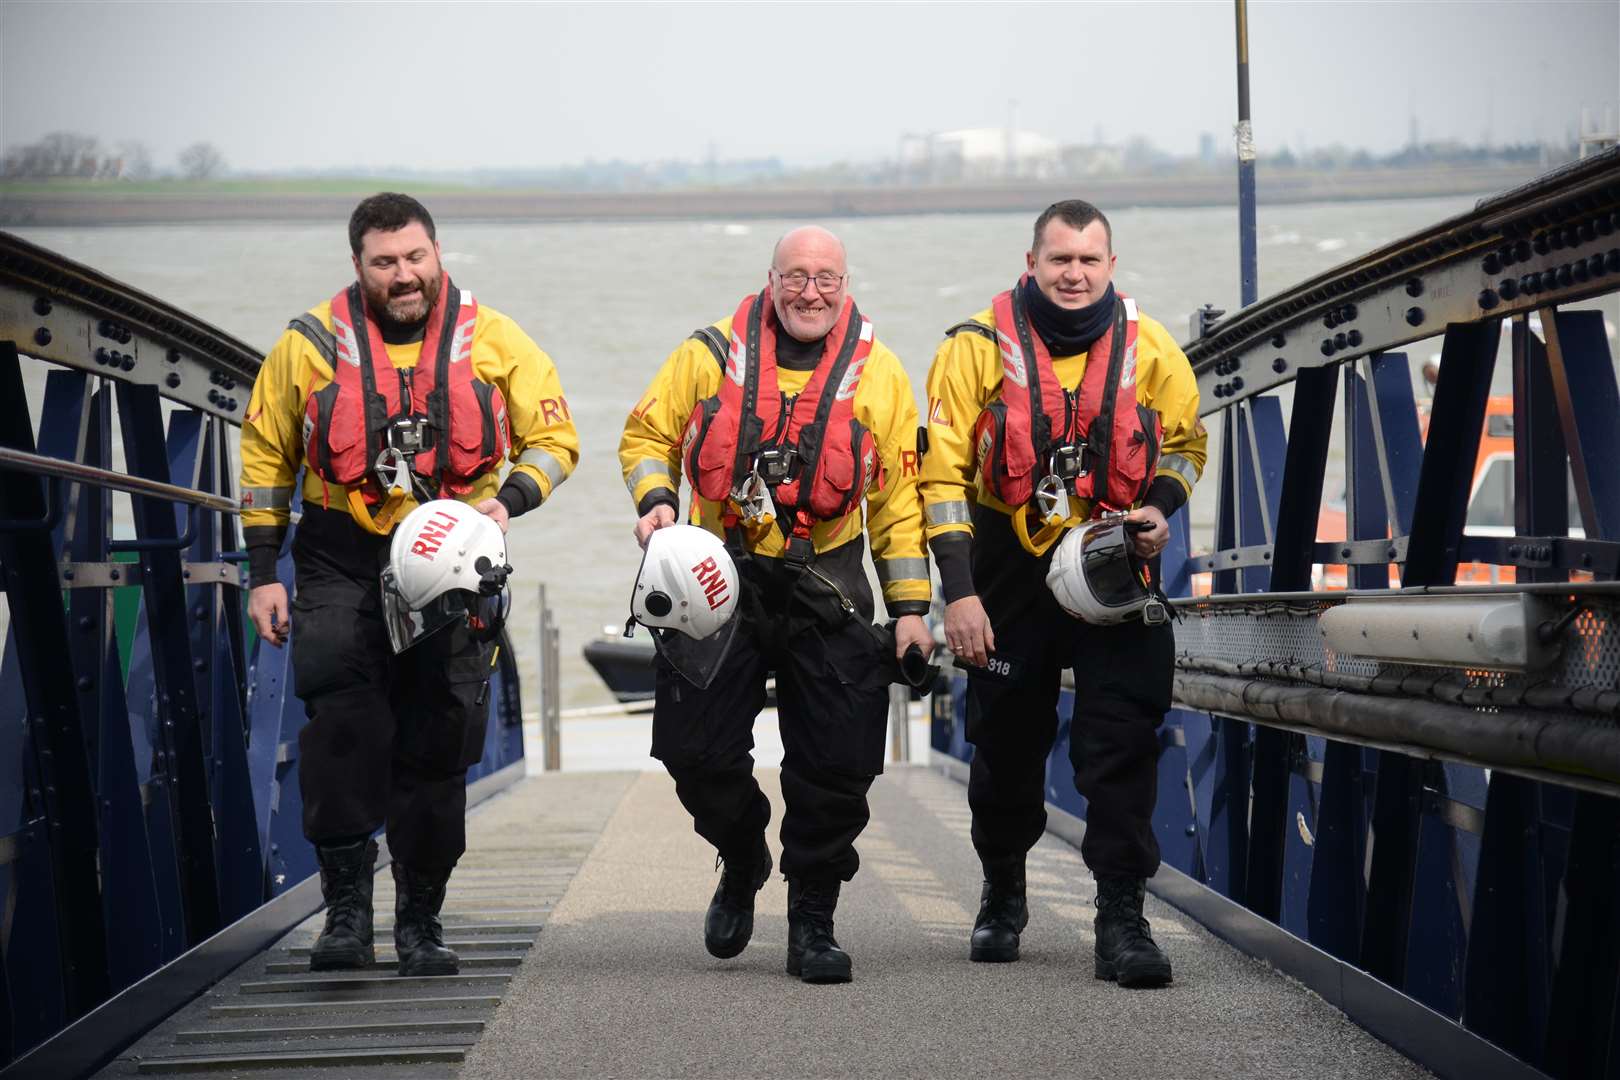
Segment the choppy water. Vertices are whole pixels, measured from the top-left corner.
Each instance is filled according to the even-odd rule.
[[[774,239],[797,221],[636,224],[447,224],[439,229],[446,267],[459,283],[518,321],[557,363],[583,445],[580,468],[543,509],[515,524],[511,549],[518,593],[512,633],[525,679],[537,674],[535,589],[544,582],[561,628],[565,707],[611,700],[579,654],[582,645],[610,623],[622,624],[639,552],[630,533],[634,512],[620,478],[615,449],[622,423],[661,360],[694,328],[729,313],[741,296],[761,286]],[[264,349],[270,347],[290,317],[330,295],[352,275],[343,221],[325,225],[259,225],[17,230],[20,235],[158,296]],[[981,308],[1022,270],[1032,214],[984,214],[829,221],[848,245],[854,295],[884,341],[903,359],[918,396],[942,329]],[[1129,209],[1113,214],[1118,285],[1183,340],[1191,313],[1206,301],[1231,309],[1239,293],[1235,211],[1221,209]],[[1262,297],[1472,205],[1471,198],[1450,198],[1263,208],[1259,250]],[[1205,483],[1191,508],[1196,522],[1212,514],[1214,484]],[[43,374],[29,384],[36,411]]]

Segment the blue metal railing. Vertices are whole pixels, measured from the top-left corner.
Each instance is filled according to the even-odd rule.
[[[1218,491],[1212,532],[1194,538],[1183,513],[1163,565],[1168,589],[1179,601],[1177,704],[1162,730],[1156,832],[1166,863],[1155,888],[1242,945],[1282,965],[1390,1042],[1444,1075],[1612,1075],[1620,1056],[1615,1027],[1620,990],[1620,621],[1620,542],[1620,395],[1602,313],[1568,306],[1620,290],[1620,155],[1610,151],[1241,310],[1186,346],[1219,449],[1204,480]],[[1324,654],[1315,613],[1346,594],[1308,592],[1343,566],[1346,586],[1411,598],[1420,586],[1450,585],[1469,562],[1530,588],[1585,578],[1600,583],[1544,598],[1561,613],[1544,624],[1564,653],[1560,670],[1510,674],[1461,668],[1418,679],[1412,666]],[[1487,418],[1513,439],[1512,535],[1475,535],[1465,530]],[[1317,537],[1337,407],[1342,410],[1345,537]],[[1060,736],[1048,762],[1047,801],[1079,819],[1086,813],[1069,766],[1068,692],[1060,703]],[[934,702],[933,747],[966,762],[964,678]],[[1442,334],[1442,361],[1424,429],[1404,344]],[[1233,660],[1217,656],[1191,626],[1218,617],[1253,634],[1258,652]],[[1552,731],[1594,752],[1564,759],[1502,736],[1507,730]],[[1489,392],[1505,333],[1514,394],[1504,416]],[[1484,732],[1479,751],[1427,734],[1474,730]],[[1311,708],[1333,708],[1333,725],[1311,718]],[[1272,390],[1291,385],[1291,415]]]
[[[7,914],[0,943],[0,1065],[18,1058],[122,991],[292,888],[315,870],[313,851],[301,835],[296,736],[305,716],[288,679],[288,650],[259,648],[244,617],[244,583],[228,445],[259,358],[254,349],[162,303],[14,237],[0,236],[0,555],[9,615],[0,672],[0,899]],[[505,648],[494,681],[485,754],[468,781],[495,773],[523,757],[520,690],[510,648]],[[52,361],[34,424],[23,371],[36,360]],[[114,490],[129,491],[134,537],[113,539]],[[115,419],[127,477],[113,476]],[[284,549],[281,572],[290,583],[290,561]],[[164,420],[163,399],[177,405]]]

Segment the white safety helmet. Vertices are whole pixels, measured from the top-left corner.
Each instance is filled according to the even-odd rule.
[[[393,533],[388,564],[381,574],[385,621],[396,654],[457,620],[465,622],[478,638],[487,640],[497,635],[510,607],[505,535],[496,521],[463,502],[442,499],[425,502],[410,513]]]
[[[726,655],[735,629],[740,583],[737,569],[722,540],[703,528],[690,525],[674,525],[653,531],[648,539],[631,598],[631,619],[651,629],[660,654],[686,679],[701,688],[708,686]]]
[[[1152,625],[1164,622],[1167,610],[1151,589],[1146,563],[1134,552],[1131,524],[1118,515],[1069,530],[1055,550],[1045,581],[1061,607],[1069,614],[1090,624],[1112,625],[1140,617]]]

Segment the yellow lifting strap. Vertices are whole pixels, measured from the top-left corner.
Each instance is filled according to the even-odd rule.
[[[1053,546],[1070,527],[1080,524],[1084,520],[1076,516],[1047,518],[1032,537],[1028,530],[1028,522],[1031,515],[1028,508],[1021,507],[1014,510],[1012,516],[1013,531],[1026,551],[1038,557],[1042,555]]]
[[[396,520],[410,493],[409,488],[403,488],[396,484],[389,488],[387,496],[375,516],[367,505],[358,487],[349,487],[347,495],[348,506],[352,519],[365,530],[376,535],[385,536],[391,532]]]

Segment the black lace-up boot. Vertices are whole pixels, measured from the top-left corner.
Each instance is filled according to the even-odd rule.
[[[750,941],[754,920],[755,896],[768,879],[774,863],[764,837],[760,835],[756,848],[746,856],[717,857],[717,868],[723,861],[724,871],[707,911],[704,926],[704,941],[708,952],[717,958],[728,959],[741,953]]]
[[[823,880],[790,879],[788,910],[789,937],[786,971],[808,983],[838,983],[852,981],[852,964],[849,955],[841,949],[835,939],[833,917],[842,883],[835,878]]]
[[[323,899],[327,907],[325,924],[311,951],[309,968],[313,971],[364,969],[374,963],[372,898],[374,866],[377,854],[376,842],[368,838],[346,844],[316,846]]]
[[[1097,881],[1097,915],[1095,921],[1095,974],[1098,979],[1117,981],[1120,986],[1130,988],[1164,987],[1172,981],[1171,963],[1150,936],[1148,920],[1143,915],[1145,884],[1140,878],[1098,876]]]
[[[396,860],[392,865],[396,894],[394,935],[398,960],[398,971],[401,976],[425,976],[454,975],[459,973],[459,959],[456,953],[445,946],[439,914],[446,892],[450,871],[426,872],[406,867]]]
[[[1016,869],[988,869],[981,893],[981,904],[971,937],[970,959],[976,962],[1012,962],[1019,958],[1020,935],[1028,921],[1025,874],[1021,866]]]

